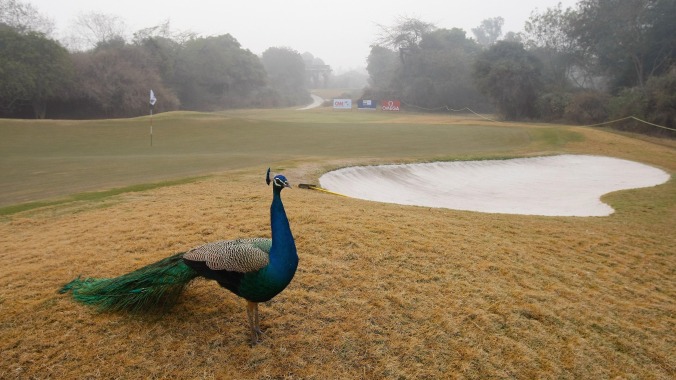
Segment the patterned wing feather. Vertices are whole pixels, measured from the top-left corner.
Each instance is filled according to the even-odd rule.
[[[271,245],[271,240],[263,238],[254,238],[250,239],[243,239],[213,242],[192,249],[184,254],[183,259],[192,261],[203,262],[212,270],[222,270],[243,273],[256,271],[268,265],[269,261],[269,253]]]

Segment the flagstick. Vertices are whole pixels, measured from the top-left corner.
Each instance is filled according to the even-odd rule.
[[[151,120],[150,127],[150,145],[152,148],[153,142],[153,110],[157,99],[155,97],[154,93],[152,89],[150,89],[149,97],[150,115],[150,122]]]

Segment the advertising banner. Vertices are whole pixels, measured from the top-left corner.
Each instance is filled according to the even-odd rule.
[[[369,100],[361,99],[359,100],[358,101],[358,109],[363,110],[376,110],[377,104],[377,102],[373,100]]]
[[[400,111],[400,101],[396,100],[382,100],[381,103],[381,107],[383,111]]]
[[[352,100],[350,99],[334,99],[333,102],[333,108],[336,109],[351,109],[352,107]]]

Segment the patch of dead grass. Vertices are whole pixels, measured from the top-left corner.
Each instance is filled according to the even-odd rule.
[[[618,212],[604,219],[499,215],[374,203],[299,189],[285,191],[284,200],[299,251],[300,267],[290,287],[261,309],[265,337],[260,345],[249,348],[244,302],[209,281],[195,281],[171,313],[151,315],[100,314],[55,292],[75,276],[116,276],[204,242],[250,236],[269,236],[270,189],[263,184],[264,167],[231,172],[194,183],[117,196],[104,207],[69,205],[69,212],[59,212],[60,207],[13,215],[0,222],[0,258],[4,264],[0,281],[0,378],[212,378],[225,379],[306,378],[626,378],[667,379],[675,377],[676,297],[673,227],[676,223],[676,183],[609,195]],[[599,143],[591,144],[630,157],[643,156],[674,173],[674,153],[619,139],[615,148]],[[289,163],[284,171],[289,179],[314,178],[322,164]]]
[[[248,195],[257,181],[237,186],[209,181],[198,186],[186,185],[145,200],[130,200],[128,205],[50,220],[18,220],[5,225],[17,246],[9,246],[6,261],[13,270],[5,277],[2,298],[6,375],[74,377],[80,376],[187,377],[199,372],[209,376],[280,377],[291,374],[306,378],[333,375],[343,377],[441,377],[450,373],[473,377],[499,376],[546,377],[597,375],[603,377],[670,373],[674,363],[662,338],[673,332],[669,313],[673,311],[673,284],[655,285],[668,279],[670,261],[652,255],[665,249],[657,231],[627,238],[622,231],[609,231],[588,220],[501,217],[331,199],[309,192],[287,193],[286,200],[302,259],[298,276],[292,286],[263,311],[267,337],[262,345],[252,350],[247,347],[243,303],[208,281],[199,281],[188,290],[181,304],[168,316],[136,317],[95,313],[53,293],[59,285],[78,274],[113,276],[213,238],[267,235],[265,194]],[[193,191],[231,193],[230,208]],[[650,243],[653,249],[640,248]]]

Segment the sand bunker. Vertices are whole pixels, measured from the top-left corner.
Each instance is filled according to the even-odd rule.
[[[371,166],[346,168],[327,173],[320,178],[321,187],[355,198],[382,202],[494,213],[558,216],[608,216],[615,210],[600,201],[600,196],[613,191],[654,186],[667,182],[671,176],[662,170],[632,161],[600,156],[574,155],[553,156],[504,160],[453,162],[441,162],[421,164]]]

